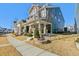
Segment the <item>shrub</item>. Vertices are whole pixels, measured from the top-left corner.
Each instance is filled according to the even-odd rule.
[[[11,34],[16,35],[16,33],[14,32]]]
[[[49,40],[45,41],[43,41],[42,44],[47,44],[52,42]]]
[[[28,33],[24,35],[27,36],[32,37],[33,36],[32,33]]]
[[[24,36],[27,36],[27,33],[24,33]]]
[[[79,44],[79,38],[77,38],[76,42],[78,42]]]
[[[34,32],[34,36],[35,38],[39,38],[40,37],[39,30],[35,28]]]

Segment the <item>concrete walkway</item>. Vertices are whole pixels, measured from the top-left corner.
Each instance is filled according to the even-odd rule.
[[[8,35],[8,37],[7,38],[11,45],[13,45],[17,50],[18,51],[24,56],[58,56],[55,54],[51,53],[44,50],[31,45],[19,40],[17,40],[14,38]]]

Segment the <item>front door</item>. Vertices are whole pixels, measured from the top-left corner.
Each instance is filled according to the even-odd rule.
[[[52,25],[48,24],[46,25],[47,33],[51,33],[51,26]]]
[[[26,32],[29,33],[29,26],[26,26]]]

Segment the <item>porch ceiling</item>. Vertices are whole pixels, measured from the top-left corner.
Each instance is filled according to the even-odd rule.
[[[41,20],[39,21],[40,20],[36,20],[32,22],[25,24],[28,25],[39,24],[39,23],[42,24],[51,24],[51,22],[49,22]]]

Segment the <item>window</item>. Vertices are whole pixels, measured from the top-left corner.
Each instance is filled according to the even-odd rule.
[[[36,12],[36,8],[32,10],[31,15],[35,14]]]
[[[36,11],[32,10],[31,14],[32,16],[35,12]]]
[[[59,12],[60,17],[61,16],[61,12]]]
[[[56,19],[57,19],[56,15],[55,18]]]
[[[46,17],[46,10],[45,9],[41,11],[41,17]]]
[[[62,20],[58,19],[58,23],[59,22]]]

